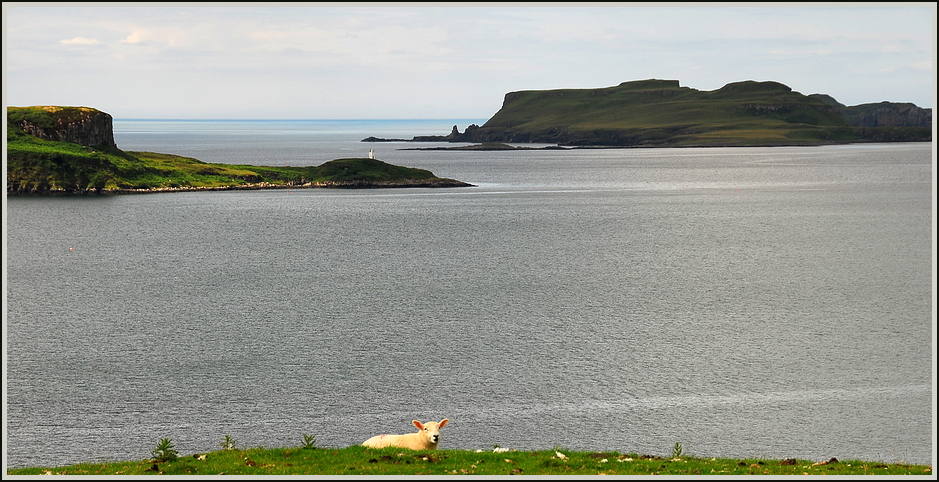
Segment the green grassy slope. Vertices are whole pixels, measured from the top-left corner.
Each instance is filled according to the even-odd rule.
[[[700,91],[679,85],[678,81],[653,79],[644,81],[626,82],[614,87],[595,89],[567,89],[543,91],[521,91],[507,94],[502,108],[487,122],[473,132],[473,142],[555,142],[565,145],[653,145],[676,146],[711,145],[793,145],[859,141],[865,138],[840,115],[838,109],[816,98],[803,95],[780,83],[747,81],[728,84],[716,91]]]
[[[34,124],[53,123],[48,109],[12,108],[8,109],[7,150],[7,193],[49,193],[120,192],[291,187],[444,187],[469,185],[455,180],[438,178],[430,171],[393,165],[374,159],[337,159],[318,166],[296,167],[273,167],[206,163],[195,159],[167,154],[123,151],[114,146],[85,146],[75,143],[44,140],[27,134],[17,127],[23,119],[30,119]],[[57,111],[69,116],[69,108]]]

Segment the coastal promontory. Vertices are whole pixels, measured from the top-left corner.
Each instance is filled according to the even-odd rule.
[[[816,145],[863,142],[931,142],[932,111],[906,103],[883,102],[848,107],[823,94],[804,95],[779,82],[769,81],[746,81],[730,83],[715,91],[703,91],[679,85],[677,80],[648,79],[621,83],[617,86],[593,89],[570,89],[518,91],[505,94],[502,108],[481,126],[469,125],[462,134],[455,125],[448,135],[415,136],[409,142],[542,143],[586,147],[663,147]],[[363,142],[402,141],[406,139],[384,139],[368,137]]]
[[[123,151],[114,142],[111,116],[96,109],[86,107],[35,106],[7,108],[7,194],[89,193],[132,193],[209,190],[303,188],[463,187],[472,185],[461,181],[437,177],[428,170],[393,165],[373,158],[336,159],[317,166],[297,167],[279,167],[207,163],[191,158],[162,153]]]

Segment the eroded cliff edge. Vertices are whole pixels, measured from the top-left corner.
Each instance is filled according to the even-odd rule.
[[[100,147],[116,147],[113,135],[113,120],[111,115],[93,108],[83,107],[35,106],[12,111],[8,110],[8,126],[17,127],[27,134],[44,140],[73,143],[85,146]]]

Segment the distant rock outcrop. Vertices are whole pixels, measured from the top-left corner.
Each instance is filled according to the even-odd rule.
[[[450,134],[445,136],[436,135],[420,136],[415,136],[411,139],[395,138],[380,138],[372,136],[362,139],[362,142],[474,142],[474,132],[480,127],[475,124],[471,124],[466,129],[464,133],[460,133],[456,125],[453,126]]]
[[[93,147],[116,147],[113,135],[112,115],[92,108],[82,107],[38,106],[30,109],[39,109],[45,111],[48,115],[34,116],[17,120],[7,119],[18,124],[25,133],[45,140],[72,143]]]

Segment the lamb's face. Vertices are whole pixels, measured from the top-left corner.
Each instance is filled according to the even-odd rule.
[[[439,443],[440,437],[440,428],[438,422],[429,422],[423,425],[422,434],[427,438],[428,442],[435,445]]]
[[[440,437],[440,429],[447,425],[449,419],[444,419],[439,422],[428,422],[425,424],[417,420],[413,420],[412,422],[419,430],[424,437],[428,444],[435,446],[439,443]]]

